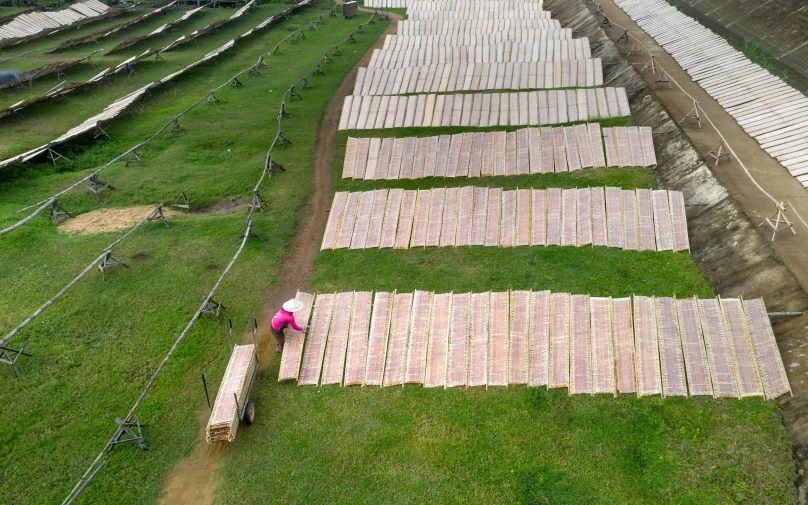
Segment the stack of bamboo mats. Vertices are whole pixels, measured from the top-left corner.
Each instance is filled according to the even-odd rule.
[[[253,344],[247,345],[236,345],[233,350],[215,401],[207,427],[206,436],[208,443],[220,441],[234,441],[239,422],[239,408],[243,408],[249,392],[251,378],[257,365],[256,350]],[[238,404],[235,402],[238,397]]]

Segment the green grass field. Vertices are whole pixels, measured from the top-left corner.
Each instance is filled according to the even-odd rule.
[[[237,440],[225,448],[215,503],[571,503],[796,503],[791,445],[775,401],[568,396],[565,391],[519,387],[441,391],[420,388],[307,388],[277,381],[278,357],[273,357],[254,388],[257,424],[240,429]],[[0,367],[0,457],[4,461],[0,503],[59,503],[100,450],[149,377],[238,247],[248,200],[275,132],[275,118],[283,91],[317,62],[322,53],[368,17],[363,12],[353,21],[332,18],[298,45],[285,44],[283,56],[271,56],[260,77],[243,79],[244,88],[223,88],[217,104],[203,104],[181,120],[188,133],[165,134],[141,151],[145,167],[114,165],[102,175],[119,189],[103,193],[99,201],[76,190],[59,201],[72,212],[170,202],[184,188],[192,200],[192,212],[176,211],[169,230],[159,223],[136,232],[113,251],[133,268],[112,270],[104,282],[95,271],[13,340],[35,355],[21,360],[19,380]],[[630,252],[603,248],[477,248],[453,249],[328,251],[318,254],[307,290],[316,291],[375,289],[462,291],[541,289],[616,296],[641,295],[712,296],[712,291],[687,254]],[[127,444],[110,453],[108,463],[78,503],[155,503],[173,466],[192,449],[198,430],[197,417],[205,402],[199,374],[204,373],[215,390],[227,360],[227,343],[222,326],[207,316],[195,325],[135,417],[145,423],[150,452]],[[284,133],[294,144],[272,156],[287,169],[266,180],[262,193],[271,207],[253,218],[262,240],[250,242],[217,294],[239,335],[256,313],[284,258],[311,186],[310,169],[318,124],[332,93],[387,24],[375,22],[337,57],[288,108],[295,118],[284,121]],[[0,229],[20,219],[17,209],[45,198],[154,132],[173,116],[272,48],[277,41],[327,10],[329,6],[307,8],[230,52],[160,88],[130,116],[118,118],[110,130],[113,139],[71,143],[62,148],[71,159],[55,168],[43,162],[0,172]],[[0,328],[11,329],[57,291],[123,232],[66,236],[43,216],[0,240]],[[567,187],[601,185],[655,187],[653,173],[647,169],[586,170],[575,174],[497,178],[359,182],[340,180],[346,133],[339,133],[334,168],[334,191],[388,187],[423,188],[435,186]],[[45,103],[26,122],[0,124],[0,145],[13,144],[12,151],[51,137],[41,129],[62,133],[116,98],[83,93],[62,104]],[[284,6],[269,5],[173,54],[153,77],[158,78],[212,50]],[[406,136],[415,130],[361,131],[360,136]],[[209,211],[225,202],[237,202],[232,212]],[[114,83],[129,90],[139,86],[120,76]],[[21,139],[10,130],[24,127],[31,131]]]

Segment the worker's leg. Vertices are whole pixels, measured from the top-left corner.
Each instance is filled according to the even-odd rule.
[[[275,350],[279,353],[281,353],[283,349],[285,340],[284,331],[283,329],[277,330],[270,328],[276,340],[277,345]]]

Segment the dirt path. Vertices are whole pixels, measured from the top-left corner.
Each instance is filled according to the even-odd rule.
[[[267,295],[258,316],[259,321],[268,321],[282,303],[295,295],[297,290],[306,283],[313,268],[313,260],[318,251],[326,224],[330,207],[334,157],[339,120],[344,99],[352,90],[357,75],[354,68],[337,89],[325,112],[317,134],[312,167],[313,190],[304,208],[304,216],[286,259],[279,268],[278,280]],[[209,416],[206,408],[199,413],[199,427],[196,442],[191,455],[179,461],[169,477],[159,503],[167,505],[206,505],[212,503],[218,482],[216,472],[222,462],[221,453],[225,443],[208,444],[205,439],[205,427]],[[279,356],[274,350],[274,342],[270,341],[268,325],[261,324],[257,335],[262,369]],[[357,66],[368,66],[373,49],[383,46],[383,35],[396,33],[397,22],[403,18],[395,14],[390,14],[391,23],[375,43],[362,57]]]
[[[783,201],[789,200],[802,218],[808,221],[808,191],[781,165],[761,148],[757,141],[745,132],[736,121],[721,105],[702,89],[652,37],[645,32],[611,0],[603,0],[599,3],[607,16],[616,23],[625,27],[649,49],[669,74],[690,94],[695,98],[716,126],[729,141],[733,149],[763,188],[777,199]],[[724,159],[715,167],[712,158],[707,158],[707,153],[719,144],[720,139],[712,128],[703,121],[701,129],[693,120],[685,120],[681,125],[697,149],[708,161],[713,174],[725,186],[756,225],[776,211],[773,202],[759,191],[734,159],[730,161]],[[789,209],[788,216],[793,222],[798,235],[794,236],[785,230],[777,234],[777,239],[770,244],[802,286],[808,286],[808,250],[804,246],[808,228],[802,224],[793,211]],[[677,88],[659,84],[654,91],[674,119],[679,120],[693,108],[693,102]],[[639,70],[651,59],[648,54],[629,54],[632,44],[617,43],[618,50]],[[648,70],[640,73],[651,89],[654,85],[657,77]],[[623,33],[620,29],[613,27],[606,29],[613,41]],[[771,240],[771,228],[761,228],[767,240]]]

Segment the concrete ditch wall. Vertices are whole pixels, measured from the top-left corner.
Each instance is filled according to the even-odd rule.
[[[548,7],[563,26],[572,28],[574,37],[589,37],[594,57],[602,57],[604,68],[604,85],[626,87],[635,124],[653,127],[658,164],[654,173],[662,188],[682,191],[685,197],[692,254],[699,268],[718,294],[729,297],[763,298],[770,312],[808,311],[808,295],[789,270],[777,257],[766,238],[733,198],[714,176],[679,125],[673,121],[639,74],[620,54],[613,43],[600,28],[600,22],[585,6],[583,0],[568,0],[564,2],[553,2]],[[808,385],[801,379],[808,364],[808,340],[805,335],[808,324],[808,313],[803,316],[773,320],[774,329],[793,391],[793,397],[783,397],[779,400],[784,416],[784,423],[791,435],[799,469],[798,483],[801,502],[805,503],[808,462]]]

